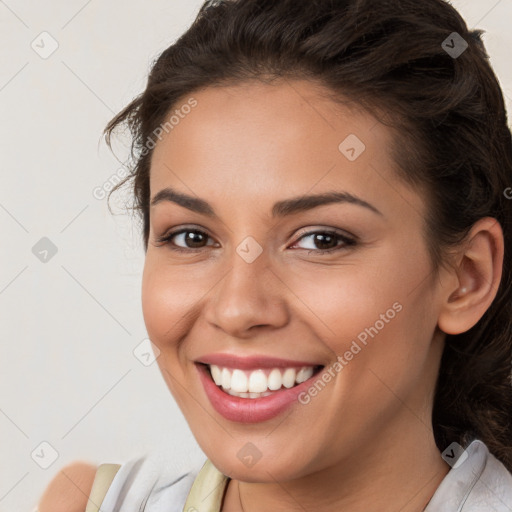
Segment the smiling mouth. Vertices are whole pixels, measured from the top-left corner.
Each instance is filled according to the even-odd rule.
[[[294,387],[309,379],[320,372],[324,367],[323,365],[309,366],[274,368],[262,368],[251,370],[223,367],[218,365],[197,363],[206,368],[206,373],[221,390],[227,394],[242,398],[254,399],[269,396]]]

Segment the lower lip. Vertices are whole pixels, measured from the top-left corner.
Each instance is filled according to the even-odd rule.
[[[206,393],[214,409],[225,418],[229,420],[244,423],[254,423],[266,421],[277,416],[284,411],[294,403],[298,403],[298,396],[310,386],[313,380],[317,379],[321,370],[305,381],[289,389],[284,389],[266,397],[256,398],[243,398],[230,395],[221,390],[213,381],[206,366],[202,364],[195,364],[197,369],[202,383]]]

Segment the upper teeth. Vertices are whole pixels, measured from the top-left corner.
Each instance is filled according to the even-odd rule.
[[[298,372],[295,368],[276,368],[264,370],[260,369],[250,371],[246,371],[239,369],[234,369],[222,368],[216,365],[209,365],[212,377],[216,385],[220,386],[225,390],[229,390],[240,393],[250,392],[255,393],[260,393],[269,390],[278,390],[283,386],[288,388],[305,381],[313,375],[314,370],[313,366],[299,368]]]

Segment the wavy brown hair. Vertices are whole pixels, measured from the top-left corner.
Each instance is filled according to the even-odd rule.
[[[134,210],[141,214],[144,243],[147,250],[149,227],[149,174],[155,131],[168,120],[168,116],[194,92],[206,87],[241,84],[250,80],[308,79],[323,85],[334,101],[352,101],[371,112],[394,131],[394,144],[391,151],[399,178],[425,195],[428,208],[424,231],[435,273],[448,261],[449,250],[464,241],[474,223],[487,215],[500,222],[506,242],[502,279],[494,301],[475,327],[459,335],[447,335],[434,397],[432,424],[436,443],[441,452],[455,440],[464,446],[477,437],[486,443],[490,451],[512,472],[512,272],[512,203],[505,192],[512,184],[512,144],[502,92],[481,38],[482,30],[470,30],[458,12],[444,0],[223,0],[205,3],[190,28],[154,61],[145,90],[108,123],[104,133],[109,147],[114,129],[126,124],[132,137],[130,175],[113,190],[130,180],[133,188]],[[447,53],[443,40],[459,47],[463,39],[468,46],[460,56]]]

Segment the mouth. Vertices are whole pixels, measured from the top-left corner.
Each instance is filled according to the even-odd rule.
[[[324,366],[320,365],[261,368],[250,370],[239,368],[230,368],[212,364],[198,363],[203,365],[207,373],[215,384],[224,392],[231,396],[248,399],[258,399],[278,393],[282,390],[293,388],[318,374]]]
[[[219,355],[206,358],[194,362],[206,394],[214,409],[225,418],[232,421],[246,423],[252,423],[265,421],[275,417],[294,404],[299,404],[299,396],[311,386],[319,373],[324,369],[326,365],[296,361],[288,361],[269,358],[243,358],[227,357]]]

